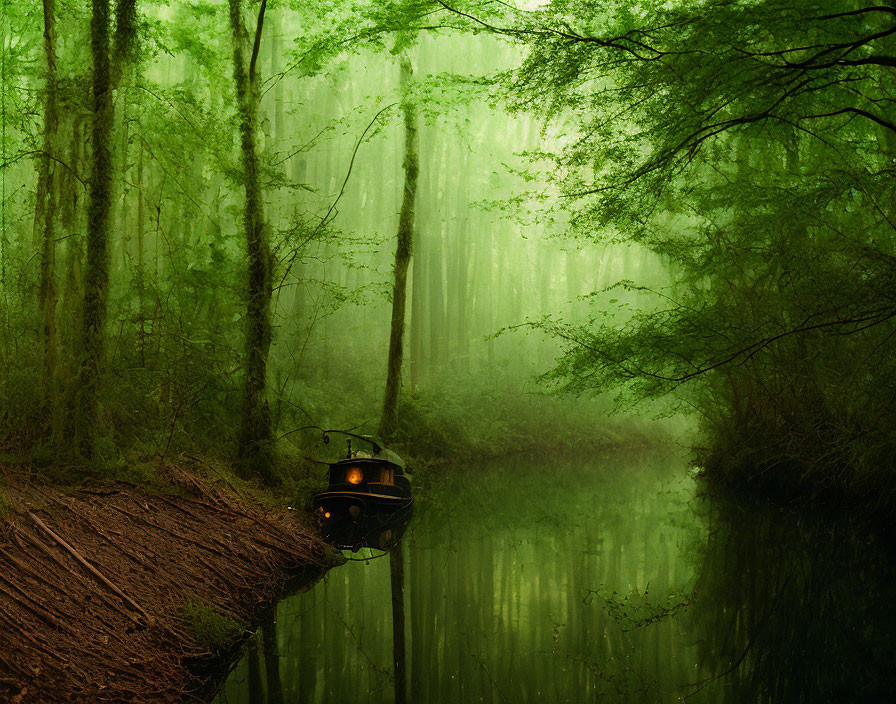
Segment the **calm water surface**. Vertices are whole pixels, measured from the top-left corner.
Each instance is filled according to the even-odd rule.
[[[698,486],[681,460],[610,457],[558,463],[516,461],[455,472],[433,496],[422,498],[403,542],[408,698],[413,704],[644,702],[888,702],[896,684],[896,597],[891,554],[842,526],[777,511],[736,509],[697,497]],[[267,649],[269,664],[278,663],[284,701],[313,704],[393,702],[390,559],[351,562],[333,570],[309,592],[283,600],[276,611],[278,656]],[[228,679],[217,704],[268,702],[265,682],[251,687],[246,659]]]

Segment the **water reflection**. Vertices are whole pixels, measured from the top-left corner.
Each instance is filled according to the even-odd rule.
[[[729,502],[716,502],[696,587],[700,599],[692,614],[700,645],[705,677],[692,691],[712,685],[717,702],[863,702],[890,701],[896,686],[896,609],[892,556],[871,536],[844,522],[833,522],[827,517],[769,511],[746,512]]]
[[[220,698],[221,704],[259,702],[259,686],[275,702],[278,674],[284,702],[402,702],[401,651],[406,664],[408,701],[421,704],[468,702],[759,702],[877,701],[892,688],[894,603],[890,560],[871,540],[861,540],[845,528],[769,511],[740,511],[731,506],[695,498],[696,488],[679,462],[613,460],[593,466],[533,467],[519,463],[448,476],[438,495],[418,502],[418,514],[397,551],[387,556],[334,569],[313,589],[279,604],[274,646],[264,637],[264,662],[277,661],[276,673],[266,666],[268,686],[254,681],[263,670],[244,661],[229,679]]]

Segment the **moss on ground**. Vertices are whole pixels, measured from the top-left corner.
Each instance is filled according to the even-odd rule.
[[[212,653],[219,653],[224,652],[231,648],[235,642],[243,637],[245,629],[243,625],[204,602],[190,599],[182,607],[183,615],[191,631],[195,636],[198,644]]]

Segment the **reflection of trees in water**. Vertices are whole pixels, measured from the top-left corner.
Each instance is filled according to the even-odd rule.
[[[390,578],[392,609],[393,652],[393,666],[394,700],[395,704],[406,704],[407,699],[406,670],[406,635],[404,597],[404,553],[401,541],[390,551]]]
[[[280,654],[277,634],[276,609],[268,612],[263,620],[261,631],[265,666],[265,676],[267,687],[267,704],[284,704],[283,691],[279,667]]]
[[[595,490],[582,488],[582,473],[552,474],[551,492],[546,492],[542,476],[514,476],[515,484],[464,496],[456,513],[466,519],[455,524],[469,526],[469,535],[453,535],[450,544],[463,546],[459,549],[415,552],[410,563],[412,625],[411,701],[559,702],[614,701],[648,701],[693,676],[694,659],[681,652],[678,630],[669,619],[649,619],[652,627],[629,633],[596,600],[587,598],[601,581],[623,590],[634,584],[672,611],[692,580],[690,567],[678,557],[682,546],[692,543],[691,533],[698,528],[686,505],[689,489],[664,487],[655,474],[618,473]]]
[[[694,514],[692,482],[663,482],[664,473],[613,469],[612,474],[583,488],[581,471],[551,468],[551,492],[545,492],[544,472],[515,473],[512,486],[450,486],[435,510],[422,506],[404,541],[404,574],[400,590],[405,593],[407,701],[439,704],[472,701],[488,704],[518,704],[524,702],[671,702],[697,688],[684,686],[718,675],[731,666],[738,654],[736,638],[722,648],[724,615],[715,615],[728,604],[716,591],[727,587],[721,573],[714,584],[706,572],[736,569],[746,548],[736,545],[736,537],[762,556],[762,544],[786,539],[779,533],[743,535],[745,527],[726,544],[725,531],[716,524],[707,546],[707,523]],[[285,702],[390,703],[395,693],[391,558],[387,557],[333,569],[316,589],[283,602],[278,611],[280,671]],[[715,704],[730,687],[725,675],[687,700]],[[246,665],[228,687],[227,704],[248,704]],[[756,583],[757,599],[769,587]],[[755,570],[751,567],[742,579],[753,580]],[[698,570],[701,582],[693,592]]]
[[[582,604],[589,605],[598,599],[608,615],[612,617],[620,631],[625,633],[657,623],[686,609],[693,601],[693,592],[670,592],[659,601],[651,599],[649,587],[642,590],[632,589],[625,595],[604,585],[597,589],[588,589]]]
[[[896,611],[892,565],[875,541],[857,536],[847,527],[769,511],[752,512],[721,505],[711,530],[696,586],[699,602],[692,612],[706,677],[685,691],[695,694],[704,688],[713,695],[706,700],[730,702],[867,702],[888,700],[896,685],[894,662]]]
[[[421,509],[404,541],[402,590],[405,594],[407,698],[409,702],[511,704],[526,702],[689,702],[709,704],[879,701],[896,688],[896,674],[889,672],[896,646],[893,571],[879,548],[843,526],[811,522],[806,516],[742,510],[712,502],[703,521],[694,512],[692,484],[666,484],[651,473],[619,471],[582,491],[581,472],[552,469],[552,492],[544,492],[544,473],[514,473],[513,485],[450,486],[435,511]],[[285,702],[389,703],[394,695],[392,576],[389,557],[335,569],[313,590],[283,602],[278,611],[279,670]],[[251,703],[247,681],[253,676],[244,664],[228,687],[227,704]],[[265,677],[258,660],[256,656],[255,676]]]
[[[248,640],[246,657],[248,672],[248,704],[283,704],[283,699],[279,668],[279,652],[277,642],[277,631],[275,613],[271,611],[264,615],[262,626],[257,633]],[[260,656],[263,652],[264,676],[262,676],[262,660]],[[263,643],[260,651],[259,642]]]

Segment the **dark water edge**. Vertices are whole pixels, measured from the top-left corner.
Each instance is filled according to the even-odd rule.
[[[322,566],[309,567],[295,571],[286,581],[278,591],[273,606],[258,611],[255,623],[248,624],[248,628],[256,628],[255,633],[247,629],[242,636],[228,645],[225,650],[220,650],[198,660],[187,663],[189,669],[201,686],[198,690],[191,692],[191,701],[216,701],[226,684],[233,676],[234,671],[246,664],[248,651],[255,645],[253,641],[262,639],[262,629],[272,623],[276,624],[276,615],[282,603],[315,588],[329,570],[339,566],[340,555],[337,553],[333,562]],[[270,631],[277,632],[274,626]]]
[[[809,512],[707,496],[681,459],[670,457],[623,455],[552,463],[518,460],[468,468],[446,476],[442,486],[422,499],[405,540],[403,559],[409,702],[445,702],[764,702],[887,701],[896,684],[896,608],[892,554],[886,544],[848,522]],[[220,704],[275,702],[278,676],[285,702],[393,702],[390,564],[389,557],[351,563],[330,572],[314,589],[282,601],[277,608],[276,635],[251,669],[246,658],[235,668],[216,701]]]

